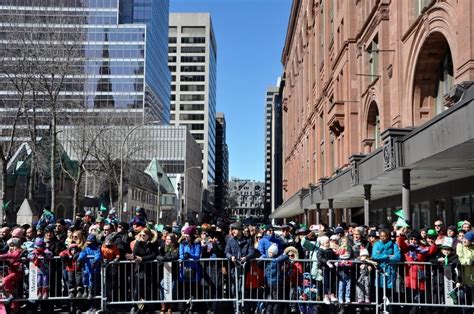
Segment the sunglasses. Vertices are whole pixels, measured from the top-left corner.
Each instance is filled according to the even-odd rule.
[[[436,224],[433,226],[437,227],[441,227],[444,225],[440,224]]]
[[[288,257],[291,257],[289,258],[294,257],[296,256],[293,254],[289,254]]]

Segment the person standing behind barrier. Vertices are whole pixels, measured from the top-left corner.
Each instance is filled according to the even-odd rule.
[[[138,264],[135,268],[133,286],[133,296],[135,301],[139,301],[142,299],[146,298],[146,293],[151,293],[151,286],[146,286],[147,276],[151,277],[151,274],[147,274],[145,263],[154,260],[157,254],[157,249],[155,245],[156,238],[156,234],[154,235],[151,230],[144,228],[137,234],[137,238],[133,246],[133,250],[131,254],[127,254],[126,258]],[[140,307],[134,304],[130,312],[133,313]]]
[[[319,230],[319,226],[313,224],[310,228],[310,232],[305,236],[301,236],[301,244],[306,252],[306,258],[310,259],[312,260],[310,273],[313,279],[319,282],[321,282],[323,278],[319,267],[318,259],[318,255],[319,245],[317,241],[317,233]],[[306,230],[303,229],[298,231],[302,235],[306,233]],[[329,237],[328,242],[329,244]]]
[[[172,262],[172,282],[171,287],[173,294],[173,299],[177,298],[176,297],[175,289],[176,281],[178,278],[178,264],[174,261],[177,261],[179,257],[178,243],[177,242],[176,235],[170,232],[166,237],[164,247],[161,247],[159,255],[157,257],[158,263],[167,262]],[[166,312],[172,314],[172,303],[161,303],[161,312],[159,312],[163,314]],[[165,284],[163,279],[160,284],[160,296],[161,300],[165,300],[165,290],[164,292]]]
[[[225,254],[227,259],[231,260],[231,274],[234,276],[238,276],[238,280],[237,287],[234,280],[230,284],[232,288],[233,297],[237,297],[237,291],[242,288],[243,281],[242,280],[242,276],[244,272],[241,266],[255,257],[255,249],[253,245],[252,240],[244,237],[242,233],[243,227],[241,221],[234,222],[230,225],[231,233],[231,237],[228,238],[225,249]],[[248,264],[246,264],[246,268],[248,268]],[[236,311],[239,309],[233,309]]]
[[[407,293],[408,297],[413,299],[411,301],[415,303],[424,302],[424,292],[426,288],[426,280],[428,275],[426,265],[412,264],[418,262],[425,262],[429,260],[428,256],[431,256],[436,250],[436,246],[432,246],[431,249],[421,246],[420,243],[421,235],[416,231],[411,231],[406,238],[404,232],[399,232],[397,239],[397,244],[407,263],[405,266],[405,287],[410,290]],[[399,269],[399,273],[401,270],[401,265]]]
[[[349,239],[347,236],[343,236],[340,240],[339,248],[336,250],[336,254],[339,261],[337,264],[338,266],[338,299],[340,304],[347,303],[351,302],[350,298],[351,290],[351,278],[352,274],[351,269],[352,265],[351,261],[352,255],[352,249],[349,243]]]
[[[68,297],[71,298],[77,297],[80,298],[83,296],[82,273],[81,263],[77,261],[81,250],[76,243],[73,242],[69,244],[68,248],[61,252],[59,256],[60,256],[67,274],[67,283],[69,291],[67,292],[69,293]]]
[[[363,303],[370,303],[370,292],[371,272],[374,267],[378,264],[370,259],[369,253],[367,249],[364,248],[360,250],[359,256],[356,260],[360,262],[359,265],[359,273],[357,279],[356,288],[356,292],[357,302],[362,304]]]
[[[285,295],[285,299],[290,300],[294,300],[298,299],[298,295],[297,290],[302,283],[303,267],[302,262],[294,261],[299,259],[299,253],[297,249],[293,246],[289,246],[284,250],[284,254],[288,256],[289,260],[285,264],[285,277],[288,289],[284,291]],[[297,304],[291,302],[290,307],[291,312],[297,312]]]
[[[464,236],[462,243],[459,243],[456,248],[456,253],[458,257],[463,270],[463,274],[462,278],[463,284],[467,286],[467,300],[471,300],[471,305],[473,297],[472,288],[474,285],[474,232],[469,230]]]
[[[100,277],[100,260],[101,262],[100,248],[98,244],[96,236],[93,234],[89,234],[87,238],[87,245],[84,250],[81,251],[78,260],[83,266],[83,284],[85,288],[84,294],[90,301],[95,296],[99,287],[98,286]]]
[[[268,256],[267,252],[269,247],[273,244],[277,245],[278,251],[277,255],[280,255],[282,252],[282,246],[281,242],[275,235],[274,231],[274,227],[270,224],[263,227],[262,228],[262,229],[265,233],[262,239],[259,241],[258,248],[262,258],[267,258]]]
[[[318,239],[320,246],[318,252],[318,257],[319,267],[322,271],[323,277],[323,293],[324,297],[323,299],[324,303],[328,304],[337,302],[338,300],[335,296],[334,291],[335,287],[335,283],[334,264],[329,262],[336,259],[337,257],[333,249],[330,248],[330,242],[328,236],[323,236]]]
[[[2,301],[5,303],[9,303],[15,298],[19,288],[22,282],[23,275],[22,268],[22,264],[20,259],[22,254],[21,243],[20,239],[16,238],[12,238],[7,241],[7,245],[9,249],[7,253],[0,255],[0,261],[8,261],[9,265],[8,271],[8,275],[3,278],[2,286],[4,293],[5,299]],[[12,312],[17,311],[16,305],[12,304]]]
[[[284,274],[282,270],[282,262],[288,260],[288,255],[284,254],[278,257],[279,250],[277,244],[272,244],[267,251],[268,257],[272,261],[265,261],[265,279],[267,287],[267,300],[281,300],[283,297],[283,280]],[[280,313],[281,304],[277,302],[275,303],[271,302],[267,302],[266,307],[266,314],[274,314]]]
[[[389,229],[381,229],[379,233],[380,240],[375,243],[372,250],[372,259],[378,263],[383,274],[378,277],[378,281],[377,286],[379,288],[385,287],[391,290],[396,279],[396,271],[393,265],[389,264],[400,262],[401,258],[400,250],[397,244],[391,241],[390,238],[391,235]],[[388,291],[386,295],[389,295]],[[381,296],[383,294],[378,294]]]
[[[49,296],[49,284],[50,264],[50,260],[53,254],[46,248],[46,244],[42,238],[38,238],[35,242],[34,249],[28,256],[28,260],[32,261],[37,268],[37,288],[38,286],[37,295],[38,299],[47,299]]]
[[[202,278],[202,269],[199,261],[201,257],[201,243],[200,238],[196,238],[197,227],[190,225],[182,229],[182,235],[178,242],[179,242],[179,259],[183,261],[180,268],[179,277],[180,287],[178,291],[180,293],[178,297],[179,299],[200,298],[202,294],[201,280]]]

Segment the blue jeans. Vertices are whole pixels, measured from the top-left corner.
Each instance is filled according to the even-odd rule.
[[[344,269],[344,268],[338,271],[338,299],[340,300],[344,299],[346,300],[350,300],[351,279],[351,273],[350,269]]]

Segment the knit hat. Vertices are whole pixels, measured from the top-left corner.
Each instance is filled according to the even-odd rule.
[[[84,216],[92,216],[92,212],[90,211],[86,211]]]
[[[14,238],[22,238],[24,234],[24,230],[21,228],[16,228],[16,230],[15,228],[11,234],[11,237]]]
[[[364,248],[360,250],[359,256],[369,256],[369,253],[367,249]]]
[[[87,242],[96,242],[97,240],[96,235],[94,234],[89,234],[87,237]]]
[[[309,229],[310,231],[314,232],[318,232],[320,228],[319,225],[316,225],[314,224],[310,226]]]
[[[343,228],[339,226],[339,228],[338,226],[335,230],[335,234],[342,234],[344,233],[344,229]]]
[[[9,246],[13,246],[17,248],[21,247],[21,241],[20,239],[15,237],[16,238],[12,238],[7,241],[7,245]]]
[[[46,243],[45,242],[42,238],[38,238],[38,240],[37,238],[34,244],[34,248],[44,248],[46,247]]]
[[[318,238],[318,241],[320,244],[321,245],[329,241],[329,237],[325,236],[322,236]]]
[[[299,257],[299,253],[297,249],[293,246],[287,246],[289,247],[285,248],[284,252],[286,255],[293,254],[294,254],[296,259],[300,258]]]
[[[447,229],[453,231],[453,232],[457,232],[457,227],[454,225],[449,225]]]
[[[337,235],[331,235],[330,238],[330,240],[337,241],[339,241],[340,237]]]
[[[471,242],[473,242],[474,240],[474,232],[472,231],[468,231],[470,232],[467,232],[464,236],[465,239]]]
[[[278,251],[278,246],[274,243],[272,243],[268,249],[268,254],[272,253],[273,255],[277,255],[279,250]]]
[[[182,233],[182,234],[191,235],[195,235],[196,231],[196,227],[194,226],[190,226],[183,228]]]

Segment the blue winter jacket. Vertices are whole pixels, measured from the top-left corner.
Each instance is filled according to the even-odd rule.
[[[283,253],[282,252],[282,245],[279,239],[274,236],[265,235],[260,240],[258,244],[258,250],[262,256],[259,257],[263,258],[267,258],[268,248],[274,243],[277,245],[278,249],[278,256]]]
[[[378,286],[383,287],[385,279],[385,284],[386,288],[393,288],[393,285],[396,279],[396,272],[395,265],[389,264],[400,262],[401,258],[400,250],[397,244],[391,241],[385,243],[380,240],[374,244],[372,251],[372,259],[380,264],[379,266],[383,274],[379,275],[378,280]]]
[[[267,285],[271,286],[275,286],[282,283],[284,276],[282,269],[282,262],[287,260],[289,259],[288,255],[284,254],[280,256],[272,259],[271,261],[267,260],[264,262],[266,263],[265,270],[265,278]]]
[[[179,245],[179,259],[184,261],[182,267],[180,267],[179,280],[183,282],[200,282],[202,277],[202,269],[199,261],[201,257],[201,246],[200,242],[196,242],[190,245],[186,240]]]

